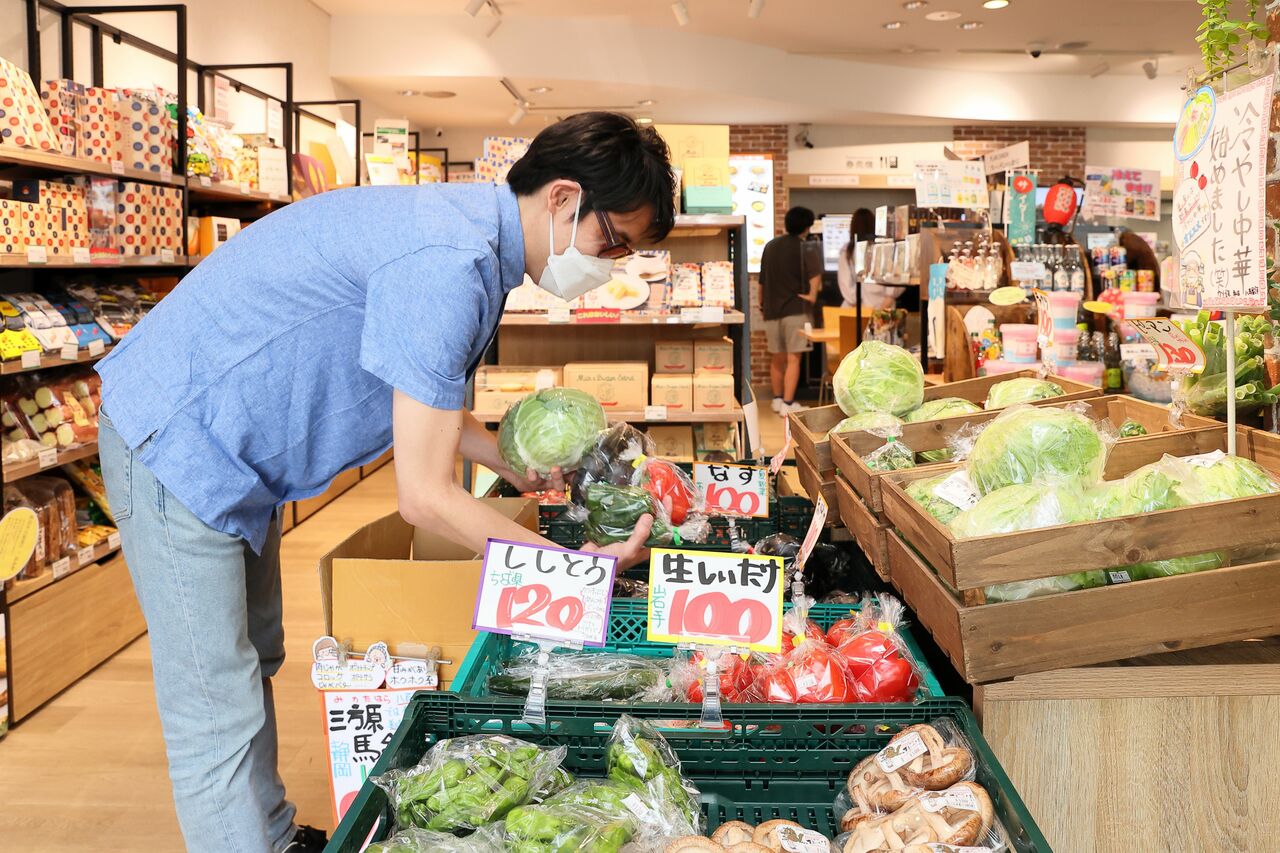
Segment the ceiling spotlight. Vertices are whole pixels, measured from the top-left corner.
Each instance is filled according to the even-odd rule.
[[[641,116],[636,119],[637,124],[644,126],[652,125],[653,121],[652,117],[645,116]]]
[[[1146,76],[1150,80],[1155,80],[1158,74],[1158,59],[1152,59],[1143,63],[1142,68]]]
[[[908,0],[902,4],[903,9],[909,11],[915,11],[925,7],[928,5],[927,0]]]
[[[414,97],[420,94],[418,91],[410,89],[405,89],[397,92],[398,95],[406,97]]]
[[[983,8],[990,10],[996,10],[1005,8],[1009,6],[1011,0],[986,0],[983,3]]]
[[[670,5],[679,26],[688,26],[690,19],[687,3],[682,0],[678,0]]]
[[[517,103],[513,112],[509,118],[508,123],[513,126],[517,125],[526,117],[528,110],[528,105],[526,101],[521,103]]]
[[[882,24],[882,27],[887,30],[895,30],[900,29],[903,25],[903,23],[899,21],[893,21]]]
[[[748,0],[747,12],[747,16],[752,19],[756,19],[759,18],[763,11],[765,4],[765,0]]]
[[[467,14],[473,17],[477,16],[480,10],[487,5],[488,0],[468,0],[464,8]]]
[[[529,92],[536,94],[544,94],[552,91],[551,87],[543,86],[538,86],[530,89]]]
[[[955,20],[961,17],[961,13],[957,11],[947,10],[939,10],[941,11],[930,12],[925,15],[926,20],[937,22],[945,22]]]
[[[1095,65],[1090,72],[1090,77],[1095,78],[1099,77],[1106,73],[1110,70],[1110,64],[1104,60]]]
[[[502,24],[502,17],[497,13],[488,26],[485,34],[486,38],[492,37]]]
[[[967,21],[957,25],[958,28],[965,31],[971,31],[982,27],[983,23],[980,21]]]
[[[652,106],[657,102],[651,98],[647,98],[637,102],[637,106],[646,107]]]

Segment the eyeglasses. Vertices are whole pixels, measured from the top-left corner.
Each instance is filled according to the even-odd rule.
[[[614,260],[633,254],[634,250],[628,243],[619,237],[608,214],[601,210],[595,209],[595,215],[605,243],[603,248],[597,253],[597,257],[605,259]]]

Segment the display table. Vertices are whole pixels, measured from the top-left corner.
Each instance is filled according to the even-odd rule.
[[[1062,853],[1131,850],[1192,851],[1256,851],[1280,849],[1280,776],[1275,771],[1280,758],[1280,639],[1272,638],[1030,675],[975,688],[974,705],[986,737],[1055,851]]]

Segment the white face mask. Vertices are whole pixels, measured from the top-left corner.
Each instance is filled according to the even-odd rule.
[[[582,195],[580,190],[575,211],[570,246],[560,255],[555,255],[554,216],[549,217],[549,254],[545,268],[537,282],[541,288],[565,300],[572,300],[608,282],[612,278],[613,260],[586,256],[575,247]]]

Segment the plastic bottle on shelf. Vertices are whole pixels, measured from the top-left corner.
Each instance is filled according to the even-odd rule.
[[[1066,253],[1068,258],[1067,267],[1069,278],[1069,290],[1084,295],[1086,287],[1086,274],[1080,259],[1080,254],[1075,246],[1066,246]]]

